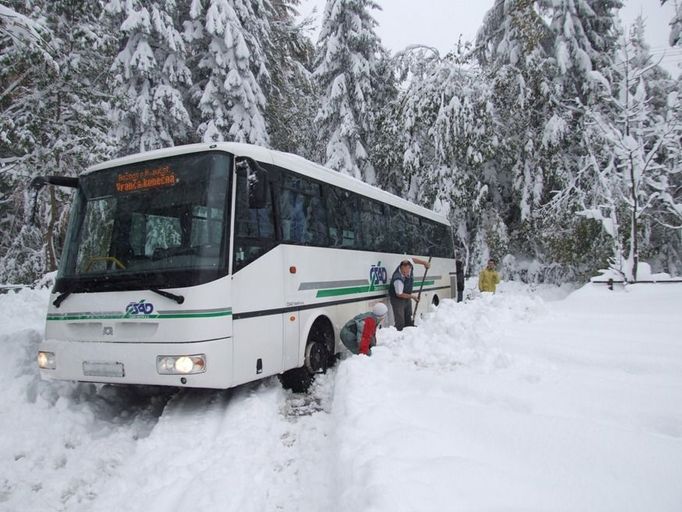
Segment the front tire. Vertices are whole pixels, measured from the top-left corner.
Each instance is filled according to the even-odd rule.
[[[307,391],[312,383],[316,374],[321,373],[326,373],[330,356],[326,343],[311,341],[306,345],[304,365],[300,367],[289,370],[279,375],[280,382],[285,389],[289,389],[296,393],[303,393]]]

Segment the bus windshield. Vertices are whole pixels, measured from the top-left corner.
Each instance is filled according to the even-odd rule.
[[[204,283],[227,274],[227,246],[229,219],[229,180],[232,156],[219,152],[206,152],[161,159],[92,172],[80,177],[78,192],[72,210],[69,228],[56,284],[55,291],[89,291],[159,287],[183,287]]]

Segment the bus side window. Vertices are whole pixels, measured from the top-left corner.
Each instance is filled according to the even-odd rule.
[[[285,173],[283,177],[282,189],[279,202],[283,241],[296,244],[324,246],[327,242],[326,227],[326,216],[322,205],[320,184],[301,176]]]
[[[411,251],[415,251],[419,254],[425,254],[425,245],[422,241],[422,233],[420,230],[420,218],[412,213],[408,212],[403,212],[405,219],[405,234],[407,241],[407,246],[412,248]]]
[[[237,175],[236,205],[235,214],[234,272],[238,270],[267,252],[275,245],[275,234],[271,190],[268,183],[267,188],[266,201],[263,208],[249,208],[249,193],[246,176]]]
[[[333,186],[327,186],[327,198],[329,226],[329,246],[334,247],[353,248],[353,249],[361,247],[359,227],[360,223],[358,218],[359,214],[357,202],[358,197],[350,192]]]
[[[388,251],[387,228],[383,205],[361,195],[360,200],[360,226],[362,230],[363,248],[367,250],[374,251],[384,252]]]
[[[306,228],[305,221],[303,199],[302,195],[293,190],[287,189],[283,189],[280,196],[280,212],[282,227],[282,239],[287,242],[300,243],[304,243],[304,232]]]
[[[385,222],[388,230],[391,235],[388,240],[388,251],[394,253],[402,254],[408,250],[407,245],[407,239],[405,235],[405,221],[402,209],[386,205],[387,214]]]

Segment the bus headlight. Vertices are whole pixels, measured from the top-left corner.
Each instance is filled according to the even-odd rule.
[[[204,354],[196,355],[168,356],[157,356],[156,366],[158,374],[177,374],[181,375],[202,373],[206,371],[206,358]]]
[[[49,352],[39,351],[38,354],[37,360],[39,368],[44,369],[56,369],[56,364],[55,355],[53,352]]]

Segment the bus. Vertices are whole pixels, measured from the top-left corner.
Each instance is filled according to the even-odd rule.
[[[38,177],[39,183],[75,188],[63,250],[47,313],[45,335],[38,349],[38,364],[42,378],[74,381],[225,389],[277,374],[286,388],[303,392],[317,373],[324,372],[343,349],[338,334],[346,321],[387,298],[391,275],[405,257],[431,258],[431,267],[425,280],[415,267],[415,289],[422,287],[421,309],[453,295],[450,276],[455,271],[451,226],[444,217],[374,187],[291,154],[240,143],[209,143],[174,147],[129,156],[93,166],[77,177]]]

